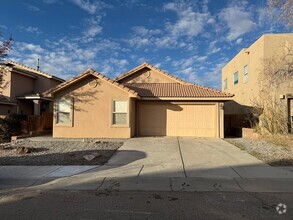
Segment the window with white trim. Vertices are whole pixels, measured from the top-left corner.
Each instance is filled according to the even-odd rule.
[[[225,79],[224,82],[224,87],[223,85],[224,90],[226,90],[228,86],[227,79]]]
[[[234,85],[237,84],[238,84],[238,72],[237,72],[233,74],[234,78]]]
[[[71,124],[71,112],[72,100],[70,99],[57,99],[56,102],[56,124],[67,125]]]
[[[247,83],[248,81],[248,65],[245,65],[244,68],[244,83]]]
[[[126,125],[127,123],[127,101],[125,100],[114,100],[113,102],[113,106],[112,123],[114,125]]]

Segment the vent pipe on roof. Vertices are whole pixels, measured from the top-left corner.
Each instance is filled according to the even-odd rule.
[[[40,59],[38,57],[37,62],[37,69],[39,72],[40,68]]]

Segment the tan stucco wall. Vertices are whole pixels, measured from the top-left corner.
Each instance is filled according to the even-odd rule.
[[[273,36],[275,35],[265,35],[264,39],[265,47],[265,59],[268,59],[272,57],[283,58],[286,53],[289,51],[285,48],[287,47],[292,48],[293,46],[293,34],[290,34],[286,35],[281,35],[276,39],[277,38]],[[293,94],[293,78],[290,79],[292,80],[287,80],[279,85],[275,90],[272,90],[272,94],[274,94],[277,100],[278,99],[280,98],[280,95]],[[291,60],[293,60],[293,58],[291,55]],[[283,46],[285,45],[286,47]]]
[[[6,98],[12,102],[17,103],[18,107],[18,112],[30,115],[34,113],[33,106],[33,100],[28,101],[22,100],[17,101],[17,96],[21,96],[30,94],[34,93],[38,93],[40,94],[49,89],[56,86],[61,83],[61,82],[52,78],[48,78],[34,73],[28,73],[36,77],[34,78],[28,76],[26,71],[23,75],[20,70],[16,70],[12,68],[6,68],[10,71],[6,71],[3,77],[3,85],[5,85],[4,89],[0,90],[0,94],[4,95]],[[14,107],[11,113],[17,113],[17,107]],[[8,114],[6,110],[7,106],[6,108],[0,112],[5,112],[5,114]],[[48,108],[49,112],[52,112],[52,108]]]
[[[84,79],[69,87],[62,90],[55,94],[54,99],[68,97],[72,97],[74,102],[73,107],[72,126],[64,126],[55,124],[56,115],[54,115],[53,137],[68,138],[127,138],[131,137],[132,132],[129,125],[133,122],[130,116],[135,113],[129,111],[133,102],[130,98],[130,94],[126,92],[126,91],[100,79],[97,79],[98,85],[94,88],[90,87],[89,82],[94,80],[97,78],[89,75]],[[128,125],[124,126],[112,126],[112,100],[128,100]]]
[[[117,81],[120,83],[179,83],[176,80],[162,74],[154,70],[152,70],[150,69],[146,67],[142,69],[127,77]]]
[[[4,88],[0,90],[0,94],[1,94],[7,97],[11,97],[11,100],[15,100],[15,96],[19,96],[30,93],[33,91],[37,93],[42,93],[56,86],[61,83],[61,82],[52,78],[48,78],[43,76],[32,73],[29,73],[37,78],[32,78],[28,76],[22,74],[11,69],[11,70],[6,72],[3,76],[3,85],[1,86],[5,85],[5,88]]]
[[[12,87],[11,90],[11,94],[10,101],[16,102],[16,96],[20,96],[32,93],[32,92],[34,88],[34,81],[35,79],[29,77],[16,73],[12,72],[11,77],[11,83]]]
[[[9,98],[11,95],[11,72],[9,71],[4,71],[6,72],[2,73],[2,82],[0,88],[1,86],[0,90],[0,94],[1,94],[6,97]]]
[[[225,103],[225,114],[244,114],[252,104],[255,99],[258,99],[260,87],[259,80],[259,74],[263,69],[264,60],[272,57],[273,56],[283,56],[285,53],[285,49],[284,45],[293,45],[293,34],[266,34],[261,37],[248,48],[240,51],[222,70],[222,91],[228,92],[234,94],[234,101],[229,102]],[[272,91],[278,98],[280,94],[293,93],[293,81],[288,81],[279,86],[279,87],[276,91]],[[248,82],[244,84],[244,66],[248,64]],[[239,84],[233,85],[233,74],[238,71]],[[226,78],[228,81],[228,87],[225,91],[224,86],[224,81]]]
[[[62,82],[55,80],[54,79],[41,76],[38,76],[38,77],[35,82],[34,87],[34,91],[38,93],[42,93],[56,86]]]

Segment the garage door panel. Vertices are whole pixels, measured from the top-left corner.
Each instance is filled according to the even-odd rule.
[[[138,110],[138,135],[143,136],[185,136],[208,137],[215,137],[216,133],[215,123],[216,119],[216,106],[213,104],[178,104],[175,108],[174,105],[176,104],[156,104],[153,102],[140,102]]]

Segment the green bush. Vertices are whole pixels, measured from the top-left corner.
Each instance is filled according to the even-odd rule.
[[[4,140],[10,140],[12,135],[13,136],[16,135],[20,135],[22,132],[22,122],[26,120],[27,120],[27,116],[22,114],[10,114],[12,115],[8,115],[3,118],[0,118],[0,131],[2,135]]]

